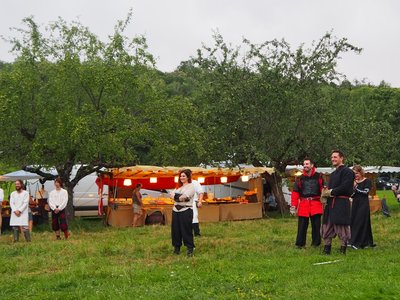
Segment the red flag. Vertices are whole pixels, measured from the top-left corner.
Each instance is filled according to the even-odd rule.
[[[101,194],[98,201],[98,214],[99,216],[103,215],[103,199]]]
[[[101,177],[97,177],[96,182],[96,183],[98,186],[98,193],[99,197],[98,202],[98,214],[99,216],[103,215],[103,200],[102,196],[103,192],[103,182]]]

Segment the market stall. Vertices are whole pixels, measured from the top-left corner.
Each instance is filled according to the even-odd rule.
[[[101,175],[101,185],[109,185],[108,205],[106,216],[106,221],[108,225],[119,227],[131,226],[133,216],[132,207],[132,195],[133,187],[138,183],[142,184],[142,188],[147,190],[158,191],[158,195],[143,195],[143,216],[141,220],[141,224],[147,223],[152,224],[157,222],[165,224],[171,224],[173,201],[169,195],[168,191],[174,189],[177,184],[179,171],[183,168],[171,167],[141,166],[133,166],[131,167],[110,169]],[[265,172],[273,173],[273,169],[269,168],[244,167],[240,168],[211,168],[187,167],[193,171],[193,178],[205,187],[205,195],[202,206],[199,210],[199,222],[215,222],[227,220],[235,220],[254,219],[262,217],[262,201],[263,197],[262,176]]]

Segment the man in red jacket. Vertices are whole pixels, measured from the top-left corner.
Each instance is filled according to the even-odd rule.
[[[323,210],[322,204],[320,200],[321,192],[323,188],[324,184],[321,174],[317,172],[313,162],[309,159],[305,159],[303,163],[303,174],[295,181],[291,197],[291,206],[290,211],[294,216],[297,212],[298,218],[298,228],[296,241],[295,245],[299,248],[305,247],[306,243],[306,238],[309,221],[311,218],[312,234],[312,246],[317,247],[321,244],[321,237],[320,233],[321,221]]]

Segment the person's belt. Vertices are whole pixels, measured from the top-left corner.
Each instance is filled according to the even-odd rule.
[[[178,211],[186,207],[192,208],[192,205],[175,205],[175,207]]]
[[[318,200],[318,201],[320,200],[320,196],[313,196],[311,197],[300,197],[300,200],[303,201],[309,201]]]
[[[335,200],[336,198],[343,199],[348,199],[351,197],[349,196],[333,196],[332,199],[333,197],[332,204],[332,209],[334,206]]]

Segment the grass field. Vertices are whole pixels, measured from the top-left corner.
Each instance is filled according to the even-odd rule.
[[[332,256],[323,256],[320,249],[309,247],[303,250],[295,249],[296,218],[271,216],[262,220],[201,224],[202,237],[196,240],[196,250],[194,258],[188,258],[183,254],[174,257],[170,243],[170,228],[166,226],[151,226],[122,229],[103,227],[100,220],[76,220],[71,227],[72,235],[69,241],[56,241],[51,231],[45,226],[34,229],[32,243],[20,242],[16,244],[11,243],[11,232],[4,233],[0,238],[0,268],[2,276],[0,299],[292,299],[400,299],[400,273],[399,258],[400,240],[399,207],[392,194],[387,191],[387,196],[392,212],[392,218],[385,218],[379,213],[372,216],[373,233],[377,247],[372,249],[349,250],[345,257],[338,254],[339,243],[335,238]],[[337,261],[329,264],[314,265],[325,261]]]

